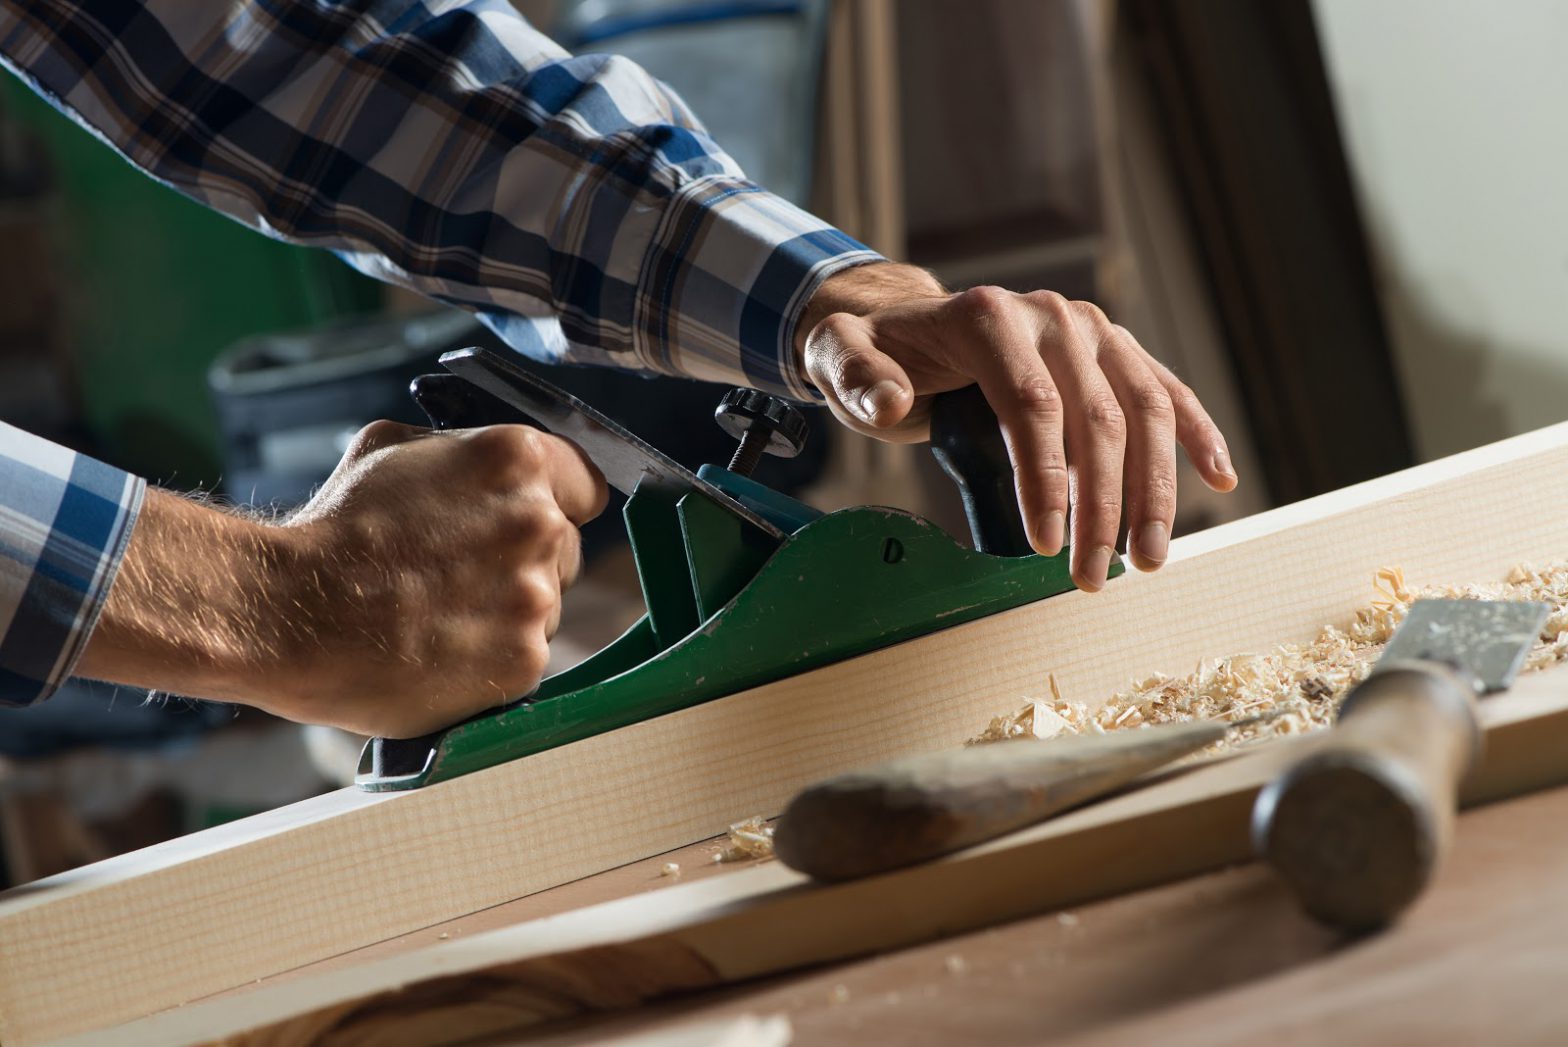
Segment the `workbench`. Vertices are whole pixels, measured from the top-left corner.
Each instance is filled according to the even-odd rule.
[[[505,1038],[504,1043],[562,1047],[755,1015],[787,1015],[797,1044],[1116,1043],[1205,1044],[1560,1043],[1568,1032],[1568,995],[1558,990],[1568,906],[1568,787],[1470,810],[1460,818],[1455,851],[1430,893],[1392,930],[1360,940],[1346,940],[1311,923],[1266,868],[1253,862],[1137,893],[869,958],[596,1016]],[[731,874],[741,866],[712,864],[710,843],[694,845],[272,979],[293,978],[583,905],[670,886],[663,864],[679,862],[682,879]]]
[[[1151,1038],[1254,1042],[1332,1022],[1346,1040],[1377,1038],[1408,1021],[1420,1043],[1507,1021],[1509,1041],[1544,1039],[1564,1009],[1546,989],[1551,881],[1562,836],[1551,832],[1568,773],[1568,666],[1559,661],[1482,704],[1487,754],[1467,785],[1457,847],[1434,892],[1392,933],[1346,949],[1299,917],[1295,902],[1247,861],[1249,815],[1258,790],[1319,736],[1283,741],[1184,771],[950,857],[862,881],[812,886],[776,863],[714,866],[712,834],[747,814],[775,815],[796,790],[830,774],[912,752],[957,745],[1051,678],[1073,695],[1104,697],[1151,672],[1188,672],[1197,660],[1308,640],[1365,603],[1375,574],[1401,566],[1413,586],[1500,582],[1520,562],[1563,562],[1568,542],[1568,425],[1558,426],[1178,540],[1166,567],[1090,595],[1069,593],[421,790],[392,794],[340,792],[0,894],[0,1035],[9,1043],[175,1044],[234,1038],[250,1047],[314,1043],[329,1028],[336,1042],[405,1044],[493,1018],[510,1042],[561,1042],[709,1015],[789,1013],[804,1042],[883,1038],[888,1042],[1036,1039],[1058,1032]]]

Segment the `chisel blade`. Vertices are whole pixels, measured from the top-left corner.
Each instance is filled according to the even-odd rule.
[[[1550,612],[1550,606],[1542,602],[1450,599],[1424,599],[1415,602],[1378,662],[1378,668],[1395,661],[1420,660],[1444,663],[1474,677],[1481,694],[1506,689],[1512,682],[1541,631]]]

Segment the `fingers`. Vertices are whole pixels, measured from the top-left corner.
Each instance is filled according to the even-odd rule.
[[[468,459],[470,482],[507,496],[535,497],[543,489],[570,522],[578,527],[597,516],[606,505],[608,494],[603,476],[584,452],[568,440],[522,424],[503,424],[449,431],[441,438],[463,440],[472,452]]]
[[[540,437],[545,444],[551,488],[556,502],[566,517],[579,528],[602,513],[608,500],[608,488],[602,473],[583,450],[573,443],[561,437],[541,433]]]
[[[842,422],[862,431],[890,430],[897,427],[907,419],[914,404],[914,391],[909,377],[901,366],[873,345],[868,326],[859,318],[844,314],[835,314],[822,321],[814,333],[806,364],[807,376],[826,396],[829,408]]]
[[[967,293],[970,328],[990,343],[973,357],[981,386],[997,414],[1012,457],[1021,508],[1033,544],[1042,554],[1055,555],[1063,545],[1065,513],[1071,501],[1072,576],[1080,588],[1094,592],[1104,586],[1117,542],[1121,513],[1122,470],[1127,440],[1126,420],[1115,390],[1101,370],[1094,341],[1084,335],[1068,301],[1046,291],[1021,297],[983,287]]]
[[[1169,394],[1144,359],[1139,346],[1124,329],[1107,325],[1102,335],[1108,340],[1100,352],[1104,372],[1123,408],[1128,425],[1125,466],[1129,554],[1135,566],[1148,572],[1165,563],[1176,506],[1175,414]]]
[[[1072,536],[1072,575],[1078,587],[1095,592],[1104,587],[1115,551],[1122,512],[1123,466],[1128,444],[1128,419],[1113,385],[1101,369],[1096,342],[1080,325],[1070,305],[1057,295],[1030,295],[1050,319],[1042,334],[1040,347],[1075,409],[1068,414],[1065,429],[1073,485]]]
[[[965,341],[954,350],[955,361],[979,382],[1001,423],[1017,478],[1019,501],[1034,547],[1050,556],[1062,548],[1062,518],[1071,500],[1072,572],[1076,585],[1091,592],[1104,586],[1115,551],[1125,503],[1130,557],[1139,569],[1154,570],[1167,559],[1176,506],[1177,476],[1174,447],[1180,441],[1211,488],[1228,491],[1236,482],[1223,438],[1193,393],[1147,353],[1125,329],[1111,323],[1097,306],[1044,291],[1020,296],[990,288],[977,288],[952,299],[957,323],[947,329]]]
[[[965,293],[963,307],[970,311],[966,326],[972,345],[975,378],[997,416],[1013,467],[1020,509],[1032,546],[1045,555],[1057,555],[1066,543],[1070,488],[1064,433],[1064,397],[1069,390],[1063,389],[1041,358],[1037,345],[1037,328],[1028,317],[1010,308],[1011,303],[984,288]]]
[[[1223,435],[1212,420],[1194,392],[1158,361],[1149,356],[1148,361],[1155,376],[1169,396],[1175,413],[1175,436],[1203,480],[1211,489],[1222,492],[1233,490],[1239,482]]]

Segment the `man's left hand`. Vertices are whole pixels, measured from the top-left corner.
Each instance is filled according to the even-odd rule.
[[[1032,546],[1045,555],[1056,555],[1066,542],[1071,504],[1072,573],[1079,587],[1092,592],[1103,587],[1118,535],[1125,491],[1131,559],[1141,570],[1154,570],[1166,560],[1177,488],[1174,444],[1180,443],[1208,487],[1228,492],[1237,482],[1224,438],[1193,392],[1096,306],[1046,291],[1019,294],[989,286],[949,295],[924,270],[888,263],[858,267],[833,275],[816,291],[800,321],[796,347],[806,375],[824,395],[835,417],[853,429],[888,441],[907,442],[926,439],[932,396],[978,382],[998,417],[1015,472],[1019,503]]]

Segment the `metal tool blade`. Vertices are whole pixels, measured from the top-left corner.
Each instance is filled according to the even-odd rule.
[[[443,353],[439,362],[451,372],[530,416],[543,427],[579,445],[601,471],[609,485],[629,496],[646,477],[699,492],[781,542],[785,532],[739,501],[708,482],[579,399],[493,353],[474,347]]]
[[[1477,679],[1483,694],[1507,688],[1515,678],[1549,615],[1550,606],[1541,602],[1446,599],[1416,600],[1379,660],[1378,666],[1391,661],[1412,659],[1442,662],[1459,668]]]

